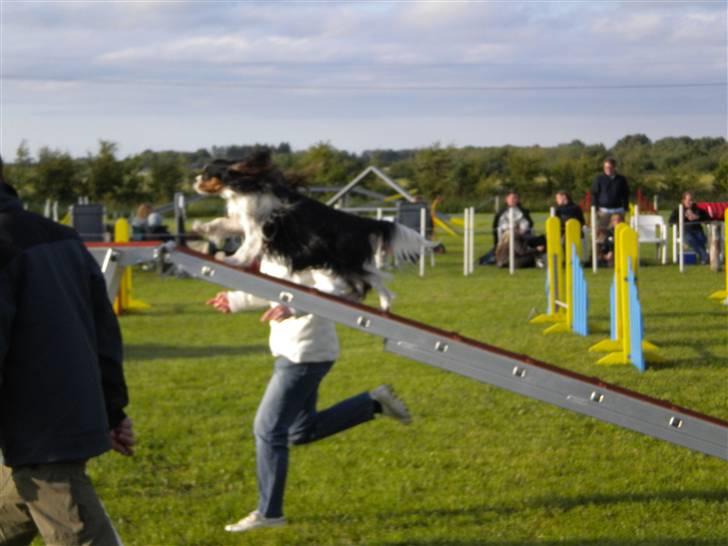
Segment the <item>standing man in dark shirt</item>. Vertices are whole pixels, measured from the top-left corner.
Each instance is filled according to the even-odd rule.
[[[131,456],[134,439],[131,422],[123,412],[128,400],[122,365],[122,345],[119,327],[109,302],[102,272],[74,230],[24,210],[15,190],[3,181],[0,159],[0,546],[28,546],[39,533],[48,546],[119,546],[120,541],[84,470],[86,461],[111,449]]]
[[[684,192],[682,196],[681,202],[683,206],[684,226],[684,239],[695,252],[698,256],[702,264],[708,264],[709,258],[706,248],[707,240],[702,225],[703,222],[709,222],[710,218],[707,212],[697,207],[690,192]],[[669,224],[678,224],[679,220],[679,207],[673,210],[669,220]]]
[[[616,172],[617,161],[613,158],[609,157],[603,162],[603,173],[597,176],[593,183],[591,193],[591,204],[597,208],[598,224],[600,229],[605,230],[608,228],[610,220],[611,214],[626,214],[629,208],[629,189],[626,178]]]

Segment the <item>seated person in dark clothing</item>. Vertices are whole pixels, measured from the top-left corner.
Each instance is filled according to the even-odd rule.
[[[708,254],[706,250],[707,240],[701,223],[711,221],[707,212],[697,207],[690,192],[684,192],[682,198],[681,202],[683,206],[684,226],[684,240],[695,252],[698,256],[702,264],[708,263]],[[675,208],[669,219],[669,224],[677,224],[679,221],[679,208]]]
[[[168,241],[173,239],[173,238],[166,226],[162,223],[162,219],[159,213],[154,212],[148,215],[146,228],[144,236],[144,240],[151,240]]]
[[[617,225],[624,222],[624,215],[620,213],[611,214],[609,227],[605,230],[601,230],[597,247],[598,259],[599,265],[612,267],[614,264],[614,232]]]
[[[577,219],[582,227],[583,227],[585,223],[583,212],[580,206],[573,202],[568,192],[561,190],[555,194],[556,207],[555,212],[556,216],[561,220],[562,228],[562,234],[564,230],[566,223],[569,219]]]

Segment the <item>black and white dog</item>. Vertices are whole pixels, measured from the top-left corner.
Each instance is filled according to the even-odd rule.
[[[229,233],[244,233],[244,242],[237,252],[227,260],[232,264],[249,267],[255,260],[266,256],[283,262],[294,272],[311,268],[325,270],[347,282],[355,296],[361,300],[371,287],[378,291],[381,309],[388,310],[394,295],[384,286],[385,275],[374,266],[374,255],[380,252],[387,252],[402,260],[415,260],[422,250],[432,248],[437,245],[420,236],[416,231],[399,224],[360,217],[334,209],[304,195],[295,190],[281,171],[272,165],[269,151],[256,151],[247,159],[239,161],[217,160],[206,166],[193,185],[199,194],[218,195],[227,201],[227,218],[219,218],[204,224],[196,223],[192,229],[206,235]]]

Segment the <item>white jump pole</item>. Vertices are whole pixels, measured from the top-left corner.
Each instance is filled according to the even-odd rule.
[[[551,206],[549,211],[550,217],[554,217],[556,216],[555,207]]]
[[[52,217],[53,221],[58,222],[59,218],[59,205],[58,201],[54,201],[52,205]]]
[[[426,235],[426,210],[423,206],[420,210],[420,234],[423,239]],[[425,273],[425,252],[426,248],[423,244],[420,248],[419,273],[420,277],[423,277]]]
[[[51,217],[51,201],[50,199],[46,199],[44,209],[44,214],[43,212],[44,217],[49,218]]]
[[[678,252],[679,270],[681,273],[684,272],[684,250],[683,245],[684,241],[683,237],[684,233],[684,207],[682,203],[678,207],[679,216],[678,225],[678,229],[679,243],[677,248]]]
[[[653,198],[653,207],[655,212],[658,212],[658,196],[656,193]]]
[[[597,273],[598,266],[597,245],[597,231],[598,227],[597,222],[596,206],[591,206],[591,235],[592,257],[592,265],[593,273]]]
[[[463,246],[463,275],[468,277],[469,269],[468,265],[469,243],[470,230],[469,227],[469,215],[467,207],[464,211],[464,223]]]
[[[678,262],[677,251],[678,253],[678,226],[674,224],[672,226],[672,263],[675,264]]]
[[[511,275],[513,275],[515,271],[515,240],[514,208],[510,206],[509,211],[509,270]]]

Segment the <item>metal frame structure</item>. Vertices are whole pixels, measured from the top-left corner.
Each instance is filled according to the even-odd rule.
[[[384,338],[384,347],[387,351],[557,406],[728,461],[728,422],[659,400],[521,355],[399,316],[349,301],[283,280],[229,265],[184,247],[148,242],[139,244],[114,245],[107,243],[88,243],[89,247],[98,258],[103,257],[108,282],[112,282],[125,266],[152,260],[164,260],[177,266],[193,277],[235,290],[241,290],[270,301],[294,305],[296,309],[315,314],[351,328]]]
[[[371,173],[373,173],[387,185],[409,202],[412,203],[417,200],[408,192],[379,169],[374,166],[369,166],[354,179],[346,185],[327,201],[325,205],[333,206],[346,195],[349,193]]]

